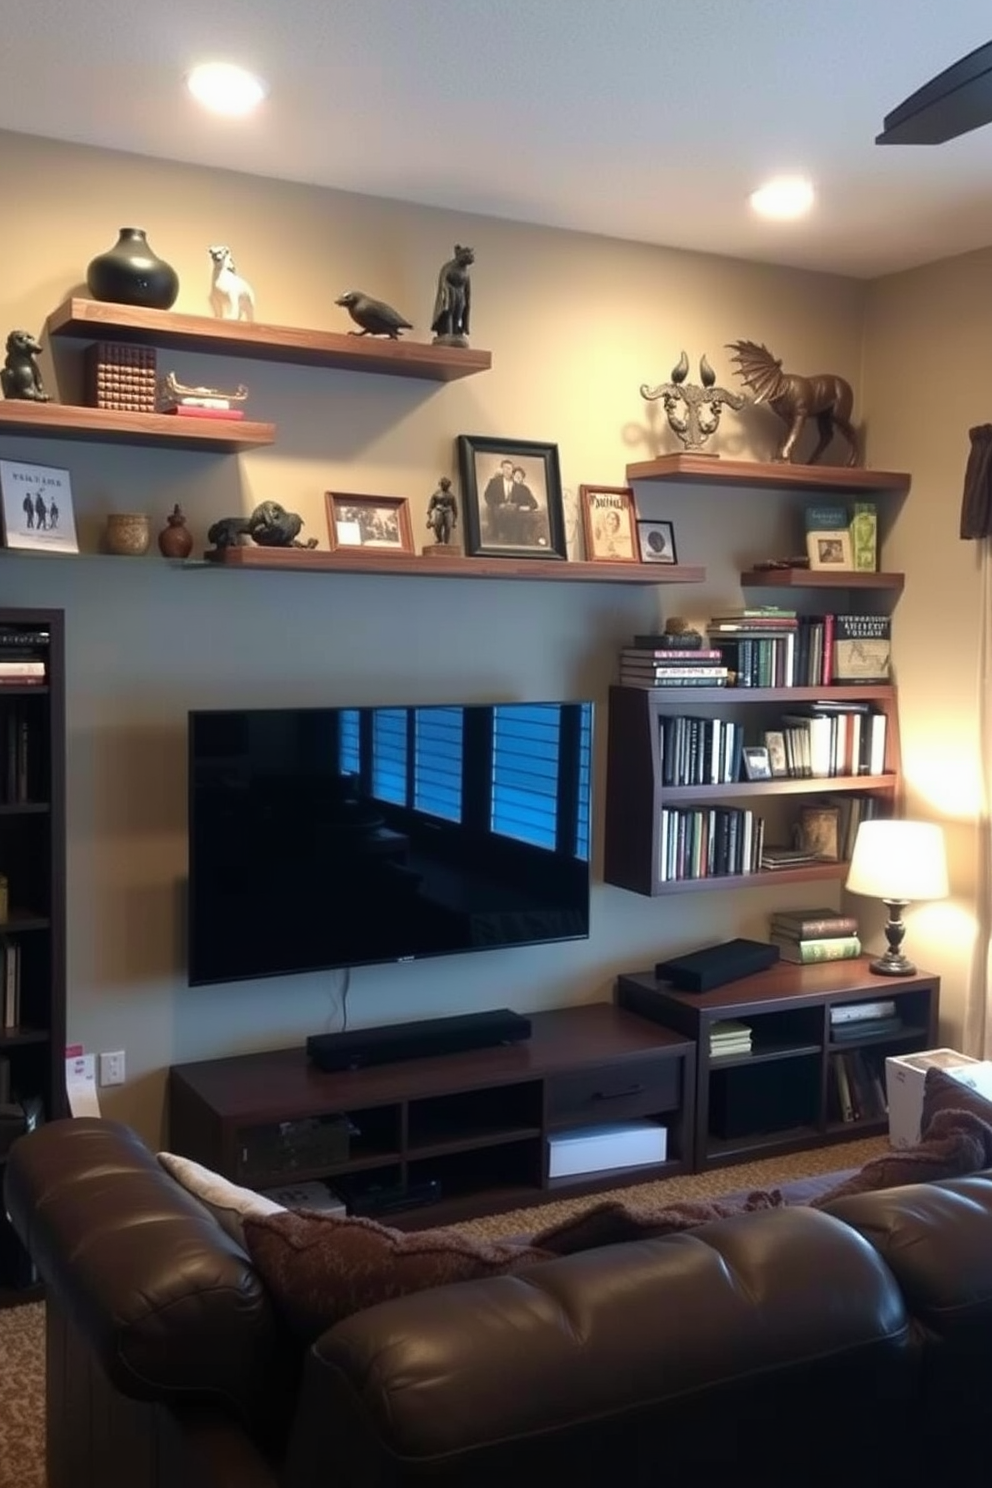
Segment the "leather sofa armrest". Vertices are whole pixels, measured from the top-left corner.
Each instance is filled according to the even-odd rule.
[[[89,1345],[113,1385],[127,1396],[142,1400],[223,1399],[254,1424],[270,1415],[277,1331],[270,1302],[246,1255],[227,1237],[207,1210],[173,1181],[133,1131],[117,1122],[81,1117],[53,1122],[18,1140],[10,1152],[4,1180],[4,1202],[14,1228],[33,1259],[48,1290]]]
[[[836,1221],[810,1209],[761,1212],[711,1224],[687,1235],[610,1246],[538,1264],[524,1273],[440,1288],[381,1304],[343,1322],[319,1339],[307,1358],[285,1481],[293,1488],[327,1488],[330,1461],[359,1464],[347,1484],[541,1482],[541,1464],[554,1463],[558,1479],[575,1484],[611,1482],[617,1463],[638,1461],[639,1481],[676,1480],[681,1469],[708,1483],[718,1468],[727,1467],[735,1428],[749,1441],[772,1440],[793,1411],[799,1440],[805,1420],[819,1453],[824,1421],[842,1415],[855,1435],[888,1399],[904,1403],[916,1367],[899,1290],[872,1247]],[[861,1454],[858,1465],[870,1472],[871,1444]]]

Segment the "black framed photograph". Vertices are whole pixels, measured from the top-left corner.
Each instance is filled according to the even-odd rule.
[[[674,565],[677,561],[673,522],[665,520],[639,519],[637,523],[638,545],[641,562],[669,564]]]
[[[768,748],[763,746],[743,747],[742,754],[742,760],[746,778],[751,781],[768,780],[774,778]]]
[[[555,558],[565,560],[567,556],[562,492],[557,445],[536,442],[460,434],[457,445],[466,549],[468,556]]]

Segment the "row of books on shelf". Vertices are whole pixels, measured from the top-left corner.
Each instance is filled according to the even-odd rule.
[[[765,844],[765,819],[750,809],[727,806],[663,806],[660,813],[658,845],[658,878],[663,882],[790,870],[824,863],[849,861],[860,822],[876,817],[881,807],[875,797],[852,794],[840,798],[838,802],[803,806],[798,811],[791,844]],[[833,955],[798,957],[793,959],[843,959],[838,949]],[[861,946],[849,949],[850,956],[861,954]]]
[[[21,686],[44,685],[48,679],[48,661],[50,641],[50,632],[43,628],[24,628],[0,626],[0,691],[5,686]]]
[[[884,1119],[888,1110],[884,1082],[884,1068],[880,1059],[861,1048],[831,1054],[829,1060],[829,1079],[828,1100],[832,1118],[846,1123]]]
[[[685,714],[662,716],[658,721],[662,786],[717,785],[753,779],[879,776],[885,773],[887,715],[866,704],[834,705],[825,700],[781,716],[779,729],[764,731],[762,746],[748,746],[743,722]]]
[[[683,644],[685,636],[641,634],[620,651],[620,684],[652,688],[706,686],[764,688],[813,687],[838,685],[885,684],[891,680],[891,616],[848,614],[799,615],[797,611],[771,606],[726,611],[707,621],[707,644]]]
[[[33,746],[29,714],[23,700],[8,699],[8,705],[0,719],[0,802],[9,805],[26,803],[32,799],[33,775],[36,752]]]

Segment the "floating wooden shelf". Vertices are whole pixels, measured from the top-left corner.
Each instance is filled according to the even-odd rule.
[[[892,701],[896,695],[893,684],[874,684],[832,685],[820,687],[797,686],[774,688],[740,687],[633,687],[626,683],[621,690],[648,694],[659,703],[716,702],[729,702],[745,704],[759,704],[772,702],[799,703],[826,700],[835,701]],[[775,784],[782,784],[781,779],[776,779]]]
[[[905,575],[901,573],[891,573],[860,571],[813,570],[796,568],[789,569],[751,570],[740,574],[741,587],[856,589],[883,590],[900,592],[904,589]]]
[[[710,891],[723,889],[764,888],[773,885],[845,879],[849,868],[849,863],[823,862],[799,868],[761,871],[742,875],[716,875],[693,879],[681,879],[656,882],[651,891],[652,898],[676,893]]]
[[[46,336],[94,339],[111,338],[124,342],[229,355],[258,360],[375,373],[440,382],[448,382],[491,369],[492,356],[488,351],[368,337],[305,328],[221,320],[207,317],[138,308],[71,297],[48,316]]]
[[[205,553],[206,559],[220,567],[232,569],[269,569],[360,574],[396,574],[443,578],[503,579],[632,584],[646,586],[699,583],[705,579],[704,567],[651,564],[638,565],[603,562],[569,562],[547,559],[505,559],[456,557],[436,559],[407,554],[393,555],[379,551],[368,555],[353,552],[255,547],[233,547]]]
[[[673,453],[653,460],[628,464],[626,470],[627,481],[673,481],[767,488],[800,488],[805,490],[894,492],[903,494],[909,490],[911,478],[908,473],[890,472],[857,467],[790,464],[786,462],[764,462],[734,461],[699,454]]]
[[[244,421],[209,420],[154,413],[131,412],[64,404],[36,404],[23,401],[0,402],[0,434],[191,449],[232,454],[248,448],[270,445],[274,442],[275,428],[273,424]]]

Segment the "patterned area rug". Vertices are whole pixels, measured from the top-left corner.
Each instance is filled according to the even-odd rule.
[[[888,1148],[886,1138],[876,1138],[740,1165],[708,1173],[682,1176],[526,1209],[512,1211],[464,1223],[456,1228],[482,1239],[522,1234],[557,1222],[610,1198],[635,1196],[639,1202],[661,1205],[679,1200],[714,1198],[733,1191],[775,1187],[791,1181],[847,1167],[859,1167]],[[39,1303],[0,1312],[0,1488],[45,1488],[44,1443],[44,1305]]]
[[[0,1488],[45,1488],[44,1451],[44,1307],[41,1302],[0,1312]]]

